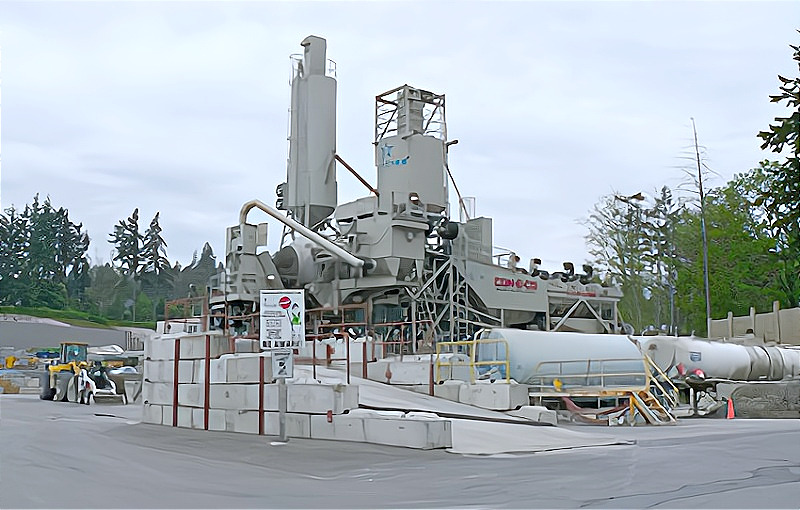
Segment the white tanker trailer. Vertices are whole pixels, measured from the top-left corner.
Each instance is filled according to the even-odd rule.
[[[476,363],[509,360],[509,376],[519,383],[529,385],[534,392],[555,390],[560,393],[602,393],[611,391],[640,390],[648,385],[645,361],[637,345],[628,336],[618,335],[539,331],[504,328],[494,328],[481,332],[478,336],[475,358]]]
[[[640,337],[642,350],[663,370],[674,380],[689,388],[689,400],[696,415],[717,415],[717,410],[727,411],[726,416],[741,416],[751,418],[796,418],[800,409],[800,350],[769,345],[745,345],[688,337]]]
[[[644,352],[666,373],[680,377],[693,375],[702,379],[722,379],[738,381],[777,381],[800,376],[800,350],[764,345],[742,345],[690,337],[651,336],[638,338]]]

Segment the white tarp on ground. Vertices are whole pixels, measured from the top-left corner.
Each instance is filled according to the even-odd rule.
[[[452,453],[489,455],[493,454],[527,452],[539,452],[577,448],[629,444],[633,443],[628,441],[620,441],[612,437],[593,433],[585,433],[553,427],[505,423],[497,423],[460,419],[452,419],[452,448],[447,450]]]
[[[424,411],[454,416],[474,417],[478,420],[452,418],[452,448],[447,450],[454,453],[483,455],[522,452],[537,452],[586,447],[631,444],[600,433],[586,433],[549,426],[531,425],[527,420],[510,416],[503,413],[483,409],[464,404],[426,395],[380,383],[351,376],[351,383],[359,385],[359,404],[368,408],[391,409],[406,411]],[[345,381],[346,377],[340,370],[317,367],[317,379]],[[311,376],[311,367],[295,366],[295,375],[304,379]],[[520,424],[492,422],[491,420],[519,421]]]

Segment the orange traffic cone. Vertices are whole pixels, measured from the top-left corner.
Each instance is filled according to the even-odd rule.
[[[727,408],[727,413],[726,418],[729,419],[733,419],[735,416],[734,406],[733,401],[732,399],[728,399]]]

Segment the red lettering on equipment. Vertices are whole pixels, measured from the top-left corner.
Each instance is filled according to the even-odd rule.
[[[522,291],[534,291],[538,289],[538,285],[535,280],[525,279],[513,279],[502,277],[494,277],[494,286],[503,290],[516,290],[518,289]]]

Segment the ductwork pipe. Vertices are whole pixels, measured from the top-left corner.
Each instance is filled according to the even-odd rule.
[[[354,267],[363,267],[365,262],[327,239],[296,221],[283,215],[280,211],[258,200],[251,200],[243,205],[240,212],[239,223],[245,224],[250,210],[256,207],[292,229],[298,232],[322,248],[326,250],[344,262]]]

